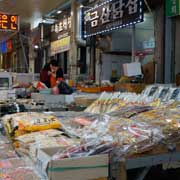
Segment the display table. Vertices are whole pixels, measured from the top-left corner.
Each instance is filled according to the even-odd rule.
[[[133,179],[136,180],[143,180],[149,171],[153,166],[168,164],[168,168],[169,168],[171,164],[176,163],[179,161],[180,161],[180,145],[177,145],[176,148],[171,151],[168,151],[167,147],[161,145],[159,146],[158,146],[150,152],[146,153],[148,154],[143,154],[135,155],[132,157],[127,158],[122,160],[122,161],[114,163],[113,164],[111,168],[112,169],[111,172],[114,172],[117,180],[127,180],[127,171],[130,170],[135,169],[142,168],[142,169],[138,175]]]
[[[31,98],[35,101],[40,101],[45,103],[46,104],[65,104],[63,103],[69,104],[73,102],[74,102],[74,98],[73,94],[71,95],[53,95],[36,93],[32,93],[31,96]]]

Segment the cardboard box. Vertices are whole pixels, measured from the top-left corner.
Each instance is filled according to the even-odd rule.
[[[131,63],[123,64],[123,67],[124,75],[128,77],[140,75],[142,74],[141,68],[141,64],[137,62],[133,62],[135,63]]]
[[[97,179],[103,177],[108,177],[108,165],[109,161],[108,159],[108,155],[100,155],[87,157],[75,158],[71,158],[59,160],[52,160],[52,156],[57,152],[58,152],[58,148],[49,148],[45,149],[40,149],[38,152],[38,157],[37,166],[40,171],[45,175],[47,175],[49,180],[61,180],[59,179],[66,180],[86,180]]]
[[[47,94],[33,93],[32,92],[31,97],[32,99],[37,102],[37,101],[40,102],[44,102],[46,105],[51,104],[70,104],[74,102],[74,96],[73,94],[69,95],[54,95],[50,94],[50,95]]]

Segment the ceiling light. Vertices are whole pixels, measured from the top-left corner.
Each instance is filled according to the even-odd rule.
[[[60,10],[58,10],[57,13],[58,14],[62,13],[62,11]]]
[[[37,49],[40,47],[37,45],[35,45],[34,48]]]

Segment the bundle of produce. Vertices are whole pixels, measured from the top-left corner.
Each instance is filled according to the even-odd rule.
[[[29,112],[25,113],[18,113],[11,115],[7,115],[2,118],[6,131],[7,134],[11,136],[11,137],[15,135],[15,137],[25,134],[29,132],[33,132],[38,131],[50,129],[57,129],[61,127],[61,126],[60,122],[58,118],[54,116],[41,113],[32,112]]]

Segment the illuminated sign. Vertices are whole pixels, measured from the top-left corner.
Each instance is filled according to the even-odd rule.
[[[143,0],[109,0],[107,1],[102,3],[84,12],[84,16],[85,28],[84,37],[90,37],[99,34],[106,33],[106,32],[132,25],[139,23],[143,21]]]
[[[12,41],[13,40],[7,40],[9,41],[4,41],[0,43],[0,53],[4,53],[11,52],[13,48]]]
[[[62,15],[62,17],[63,18],[59,19],[59,21],[51,26],[51,41],[54,41],[62,39],[69,36],[70,35],[71,25],[71,16],[69,12],[68,14]]]
[[[19,29],[19,16],[15,15],[6,14],[0,13],[0,30],[7,31],[18,31]]]
[[[51,53],[51,56],[54,56],[56,54],[67,51],[70,49],[70,36],[67,37],[59,40],[57,40],[53,42],[51,42],[51,51],[50,49]]]

